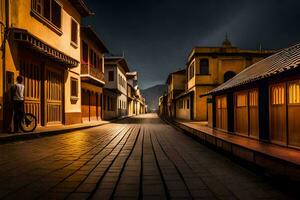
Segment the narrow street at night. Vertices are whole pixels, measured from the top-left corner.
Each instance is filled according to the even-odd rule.
[[[54,136],[0,145],[0,197],[4,199],[173,199],[177,198],[186,199],[293,199],[292,188],[286,189],[265,176],[258,174],[187,136],[181,132],[166,124],[154,114],[145,114],[97,127]]]

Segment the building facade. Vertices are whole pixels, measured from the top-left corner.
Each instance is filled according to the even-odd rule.
[[[137,72],[128,72],[126,73],[127,83],[127,103],[128,115],[137,115],[137,106],[136,89],[138,79],[138,75]]]
[[[167,103],[168,109],[167,107],[168,115],[169,117],[173,117],[176,118],[176,117],[180,118],[184,117],[184,114],[181,112],[180,111],[175,102],[175,100],[179,95],[185,91],[186,81],[186,76],[185,69],[181,70],[179,70],[175,72],[169,74],[166,84],[167,84],[167,97],[168,101]]]
[[[20,75],[24,77],[25,91],[25,111],[32,113],[37,117],[38,125],[43,126],[63,124],[72,124],[81,122],[80,79],[80,51],[81,47],[80,32],[80,25],[82,17],[90,16],[91,13],[82,0],[25,0],[27,1],[16,0],[14,1],[9,1],[7,12],[7,20],[6,27],[8,35],[4,50],[5,56],[2,67],[3,77],[2,97],[4,97],[2,114],[11,111],[10,103],[8,98],[11,86],[15,81],[17,76]],[[8,129],[10,128],[3,125],[9,126],[11,117],[5,117],[2,123],[2,129]]]
[[[227,39],[223,42],[221,47],[195,47],[189,55],[186,70],[186,85],[185,92],[183,93],[175,100],[179,107],[178,112],[182,118],[187,119],[201,121],[207,121],[210,115],[207,108],[212,101],[206,97],[201,97],[201,95],[206,93],[221,84],[225,82],[249,66],[272,54],[274,51],[260,50],[242,50],[232,46],[228,39]]]
[[[81,72],[80,76],[81,80],[81,103],[82,121],[90,121],[101,120],[103,117],[103,88],[105,84],[104,71],[104,54],[109,52],[103,43],[91,27],[81,27]]]
[[[229,81],[214,89],[205,95],[212,95],[213,99],[213,121],[212,126],[216,129],[231,133],[293,148],[300,148],[300,125],[297,120],[300,112],[300,43],[289,48],[283,50],[251,66]]]
[[[105,78],[106,82],[104,92],[104,98],[103,102],[106,104],[103,108],[104,108],[104,119],[111,119],[127,115],[127,81],[126,74],[129,70],[126,60],[122,57],[105,57]]]

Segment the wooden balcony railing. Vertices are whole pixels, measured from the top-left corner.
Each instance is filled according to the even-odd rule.
[[[104,74],[99,68],[96,68],[91,66],[87,64],[81,64],[81,74],[84,75],[89,75],[96,79],[98,79],[98,80],[103,82],[105,81]]]

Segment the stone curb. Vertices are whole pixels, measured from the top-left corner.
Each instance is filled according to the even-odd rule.
[[[26,140],[35,139],[50,136],[58,135],[80,130],[92,128],[105,125],[110,124],[117,121],[123,120],[127,118],[129,118],[132,116],[127,116],[125,117],[114,119],[102,124],[90,125],[78,127],[62,129],[63,130],[50,130],[48,131],[35,133],[35,132],[20,134],[14,134],[12,133],[11,135],[4,137],[0,137],[0,144],[4,144],[9,143]]]

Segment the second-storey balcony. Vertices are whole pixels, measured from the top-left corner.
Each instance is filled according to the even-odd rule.
[[[105,83],[105,79],[104,74],[100,69],[88,64],[82,63],[81,66],[81,80],[84,81],[92,83],[99,85],[104,85]]]

